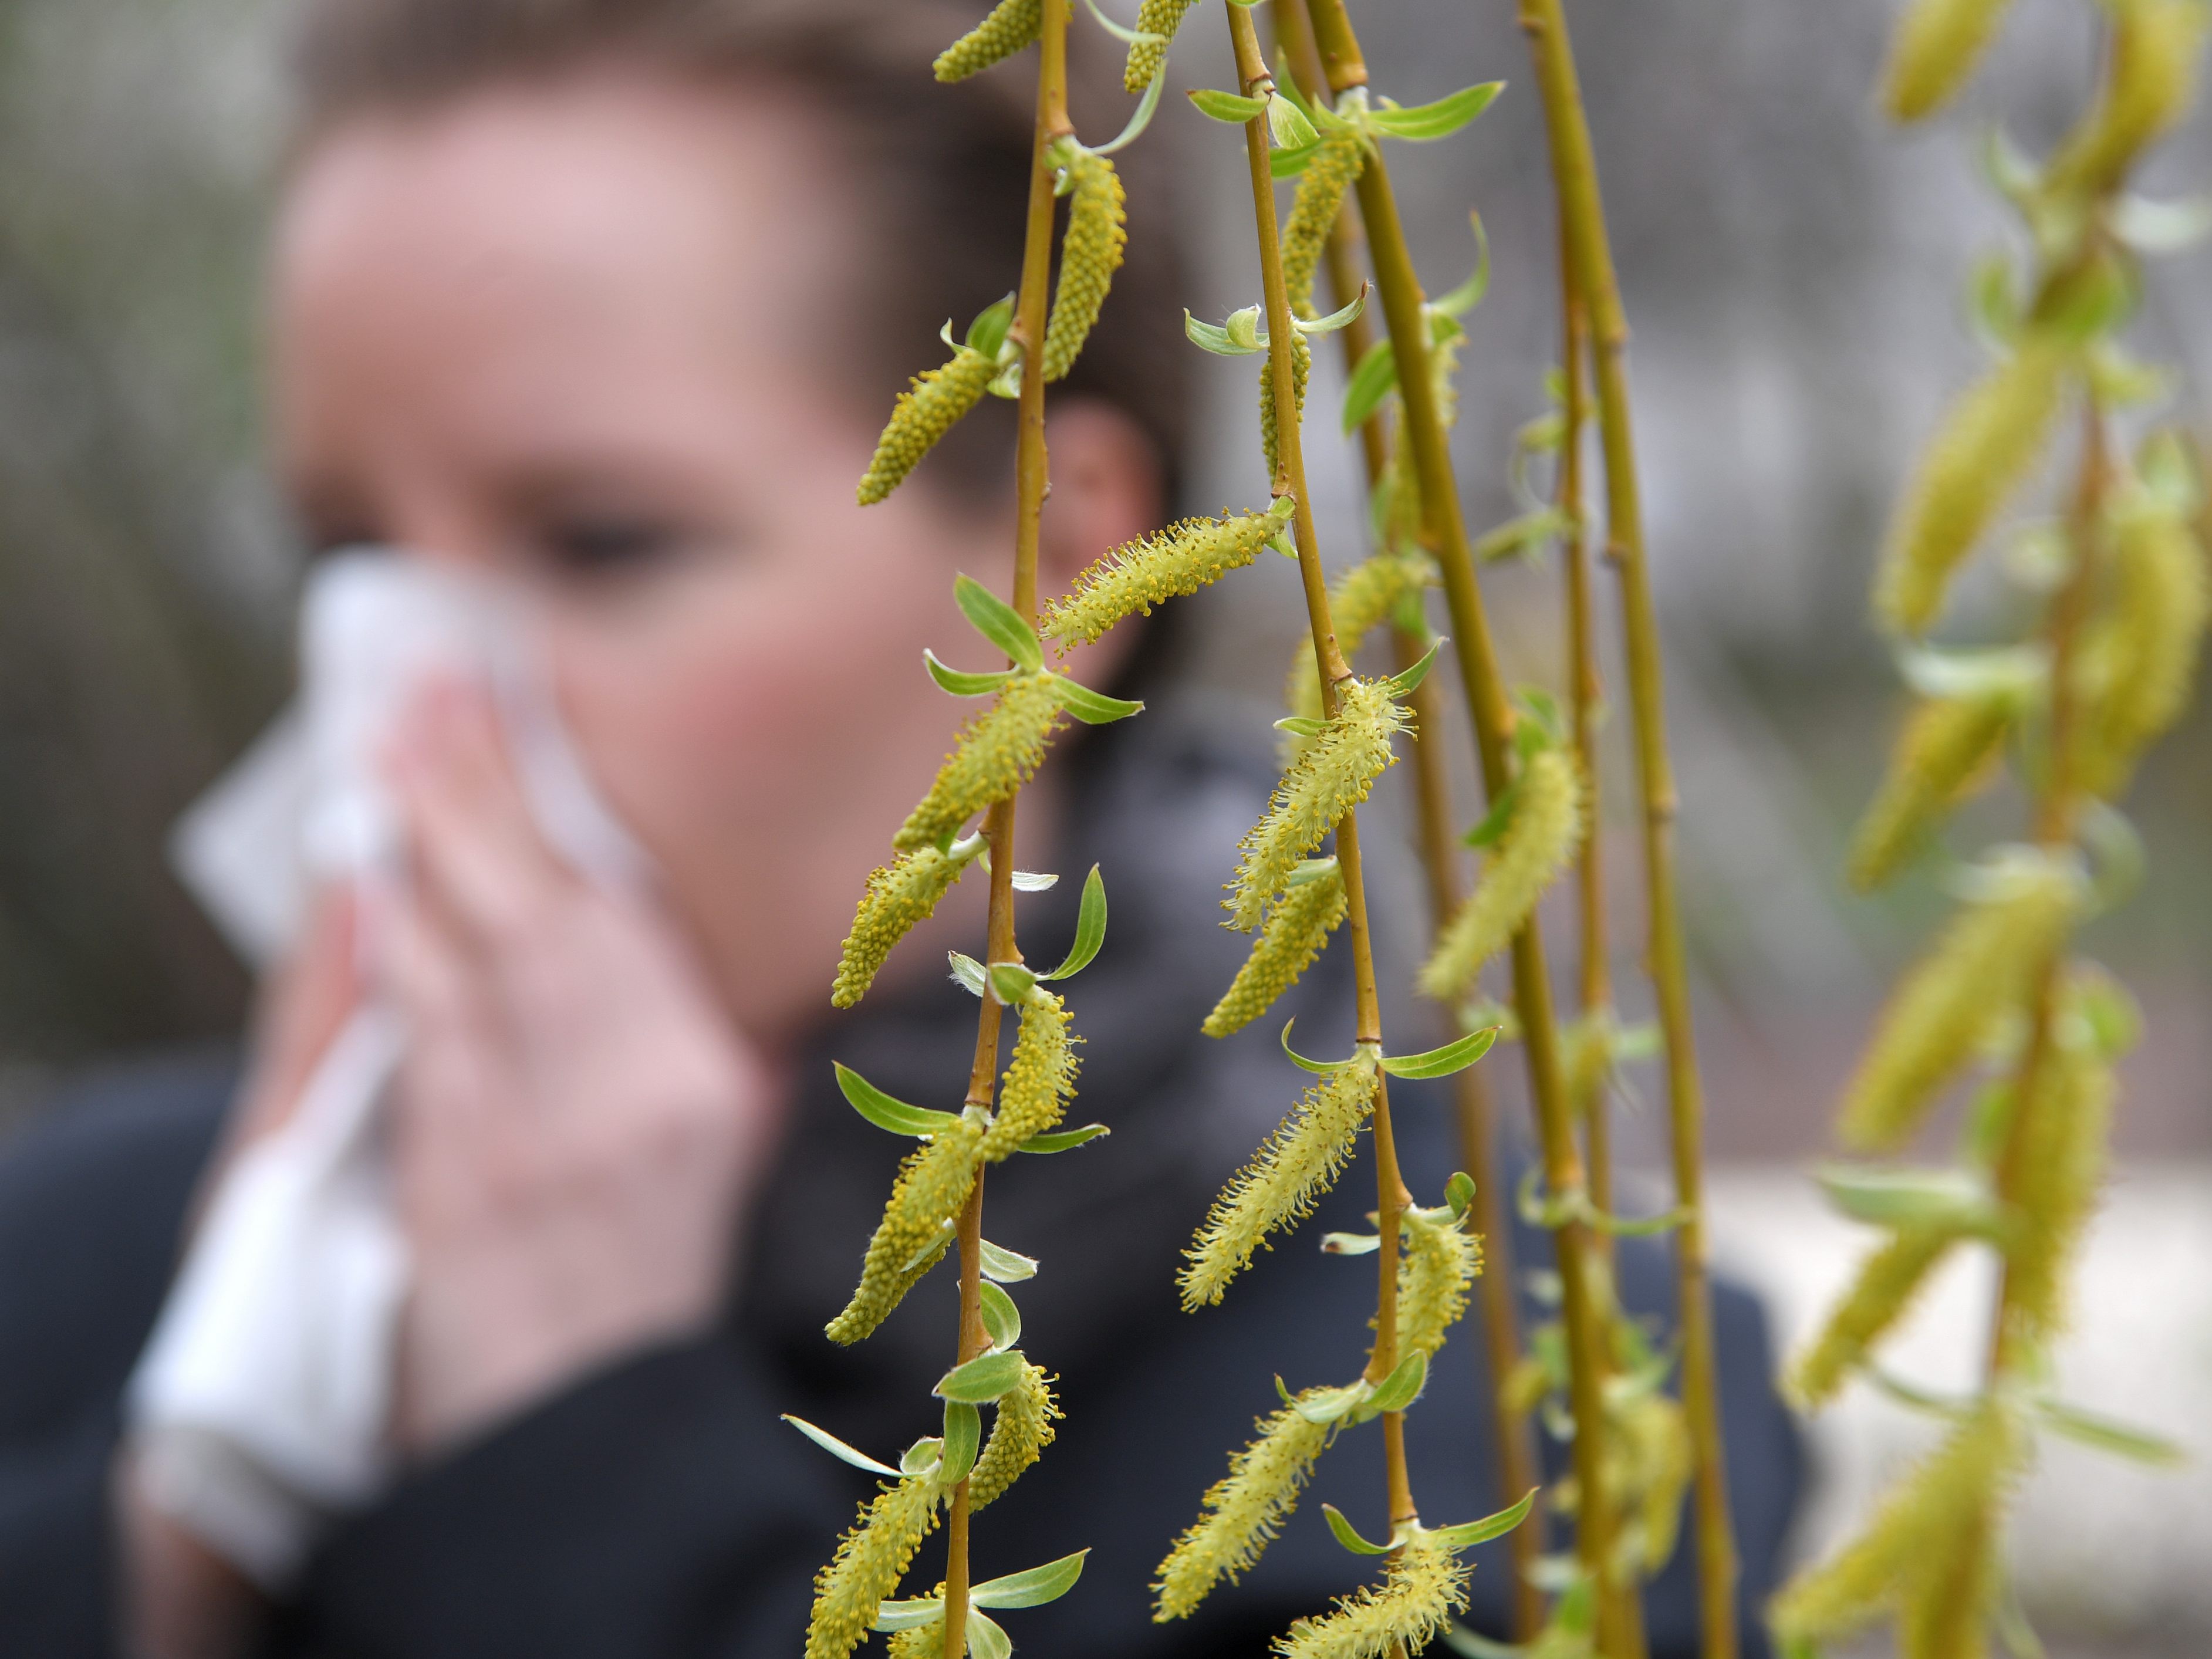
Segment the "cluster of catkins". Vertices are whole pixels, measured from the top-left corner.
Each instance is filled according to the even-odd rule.
[[[2110,433],[2118,412],[2158,396],[2160,378],[2129,357],[2118,339],[2139,284],[2139,256],[2166,244],[2155,210],[2124,191],[2133,162],[2190,105],[2211,11],[2201,0],[2111,0],[2102,83],[2094,102],[2039,167],[1999,146],[1996,180],[2024,218],[2036,257],[2023,295],[2008,269],[1980,284],[1980,309],[2002,360],[1948,411],[1900,506],[1875,587],[1876,614],[1903,641],[1906,675],[1919,696],[1852,852],[1850,874],[1863,888],[1884,884],[1934,840],[1955,806],[2011,769],[2035,815],[2033,843],[2001,847],[1952,875],[1961,908],[1895,992],[1847,1089],[1838,1132],[1849,1149],[1887,1158],[1906,1152],[1954,1085],[1980,1073],[1952,1169],[1838,1168],[1827,1182],[1840,1207],[1887,1232],[1790,1373],[1787,1387],[1804,1407],[1820,1407],[1863,1370],[1946,1419],[1945,1437],[1889,1496],[1858,1538],[1787,1586],[1771,1612],[1778,1637],[1795,1653],[1893,1617],[1903,1651],[1917,1659],[1978,1656],[2006,1595],[2000,1546],[2004,1498],[2031,1459],[2036,1429],[2079,1432],[2081,1416],[2049,1396],[2046,1351],[2066,1322],[2069,1270],[2103,1177],[2117,1062],[2136,1026],[2125,992],[2068,951],[2072,933],[2112,893],[2112,850],[2124,836],[2112,807],[2145,748],[2184,711],[2209,611],[2200,469],[2184,439],[2154,429],[2128,457]],[[1996,1249],[2003,1272],[1988,1385],[1973,1398],[1937,1401],[1875,1372],[1872,1352],[1946,1258],[1976,1244]],[[1942,651],[1924,643],[1969,556],[2007,533],[2002,517],[2066,433],[2079,427],[2079,455],[2057,528],[2013,536],[2014,570],[2047,594],[2039,636],[2010,647]],[[1991,0],[1921,0],[1907,12],[1893,47],[1884,98],[1901,119],[1931,112],[1962,87],[2002,17]]]

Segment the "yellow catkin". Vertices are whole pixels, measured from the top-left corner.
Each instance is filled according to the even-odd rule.
[[[2057,946],[2077,911],[2078,882],[2070,871],[2047,859],[2028,855],[2005,894],[1972,904],[1959,915],[1894,993],[1845,1092],[1838,1127],[1841,1139],[1856,1150],[1895,1152],[1911,1139],[1936,1094],[1973,1055],[1991,1030],[2017,1010],[2036,969]]]
[[[1078,1063],[1069,1029],[1071,1017],[1062,1000],[1038,985],[1020,1006],[1020,1030],[1000,1089],[996,1118],[978,1147],[978,1155],[987,1162],[998,1162],[1014,1153],[1030,1137],[1048,1132],[1059,1123],[1073,1093]]]
[[[1047,381],[1062,380],[1073,367],[1103,306],[1114,274],[1121,264],[1127,241],[1125,190],[1109,158],[1073,146],[1066,164],[1071,206],[1042,355]]]
[[[2110,600],[2083,641],[2079,676],[2084,706],[2077,754],[2081,784],[2108,799],[2123,790],[2142,749],[2174,723],[2188,703],[2212,595],[2208,595],[2204,552],[2187,523],[2172,509],[2142,502],[2121,513],[2112,537],[2112,580]]]
[[[1042,27],[1042,0],[1000,0],[982,21],[940,54],[934,62],[934,75],[940,82],[953,83],[975,74],[1021,51],[1037,39]]]
[[[2019,709],[2019,700],[2006,695],[1923,700],[1903,726],[1886,778],[1857,827],[1848,866],[1848,878],[1855,887],[1866,891],[1884,884],[1921,848],[1929,835],[1980,781],[1998,754]]]
[[[2106,1062],[2078,1042],[2054,1040],[2045,1058],[2020,1127],[2014,1202],[2021,1219],[2008,1246],[2007,1301],[2021,1333],[2040,1340],[2056,1335],[2065,1321],[2067,1273],[2095,1206],[2105,1172],[2107,1135],[2118,1091],[2115,1077]]]
[[[915,379],[909,390],[899,397],[857,492],[861,506],[885,500],[927,453],[981,398],[996,373],[994,360],[963,345],[950,362]]]
[[[1062,651],[1099,639],[1121,620],[1135,614],[1149,615],[1154,606],[1170,599],[1194,594],[1230,572],[1249,564],[1290,520],[1293,502],[1286,496],[1268,511],[1182,521],[1113,550],[1083,570],[1066,595],[1051,603],[1038,621],[1039,634],[1058,641]]]
[[[925,1626],[896,1632],[890,1636],[887,1646],[889,1659],[943,1659],[944,1628],[940,1619]]]
[[[984,1131],[964,1120],[910,1153],[903,1164],[883,1216],[866,1252],[860,1281],[848,1305],[825,1328],[830,1339],[844,1345],[856,1342],[870,1335],[942,1254],[954,1236],[951,1225],[966,1202],[981,1166],[980,1148]]]
[[[1271,480],[1279,472],[1279,434],[1271,357],[1263,354],[1260,358],[1259,409],[1265,464]],[[1291,355],[1294,407],[1301,420],[1311,367],[1311,346],[1303,331],[1293,329]]]
[[[1377,1079],[1376,1063],[1362,1049],[1359,1058],[1314,1083],[1256,1154],[1219,1194],[1189,1249],[1178,1280],[1186,1310],[1219,1302],[1230,1280],[1249,1263],[1268,1234],[1305,1218],[1350,1158],[1373,1105]]]
[[[1205,1035],[1225,1038],[1258,1018],[1298,979],[1327,945],[1329,936],[1347,915],[1347,901],[1340,871],[1332,868],[1327,875],[1292,886],[1270,912],[1248,958],[1230,987],[1204,1022]]]
[[[1509,820],[1486,860],[1478,883],[1438,939],[1417,981],[1422,994],[1440,1000],[1453,1000],[1469,989],[1484,963],[1505,947],[1533,914],[1542,894],[1572,860],[1583,833],[1583,783],[1574,756],[1562,748],[1537,750],[1524,766]]]
[[[1562,1032],[1560,1045],[1564,1057],[1568,1102],[1578,1121],[1587,1122],[1599,1108],[1613,1074],[1617,1029],[1607,1010],[1598,1009],[1572,1020]]]
[[[1018,792],[1034,775],[1060,715],[1060,677],[1046,672],[1018,676],[1006,684],[991,707],[961,730],[956,747],[940,769],[927,797],[919,804],[893,838],[893,848],[904,852],[945,842],[978,814]]]
[[[1450,1626],[1452,1613],[1468,1607],[1471,1570],[1433,1533],[1416,1533],[1387,1565],[1383,1583],[1338,1599],[1336,1609],[1321,1619],[1298,1621],[1271,1647],[1279,1659],[1379,1659],[1396,1648],[1412,1656]]]
[[[1844,1638],[1881,1618],[1912,1589],[1923,1562],[1945,1554],[1944,1544],[1977,1524],[2021,1464],[2024,1438],[2010,1411],[1985,1402],[1894,1488],[1863,1532],[1829,1558],[1802,1572],[1784,1587],[1770,1607],[1770,1623],[1780,1643],[1815,1644]]]
[[[1409,1210],[1400,1217],[1403,1249],[1399,1272],[1399,1347],[1401,1358],[1417,1351],[1432,1356],[1444,1345],[1449,1331],[1466,1312],[1468,1288],[1481,1268],[1481,1243],[1445,1214],[1436,1218]]]
[[[1990,1659],[1989,1632],[2001,1583],[1993,1540],[1996,1516],[1994,1498],[1978,1516],[1972,1516],[1953,1534],[1935,1541],[1931,1552],[1918,1563],[1897,1620],[1898,1659]]]
[[[1881,94],[1886,112],[1899,121],[1918,120],[1947,103],[1965,84],[2003,21],[2010,0],[1912,0],[1896,27]]]
[[[866,992],[892,949],[910,929],[932,915],[937,902],[961,878],[969,860],[952,858],[932,845],[905,854],[871,875],[843,945],[831,1000],[836,1008],[854,1006]]]
[[[1231,1459],[1227,1474],[1203,1495],[1200,1516],[1177,1540],[1158,1569],[1154,1619],[1160,1623],[1189,1615],[1223,1577],[1232,1583],[1255,1563],[1296,1506],[1299,1491],[1333,1433],[1331,1425],[1311,1423],[1288,1405],[1255,1424],[1258,1437]],[[1305,1401],[1326,1391],[1315,1389],[1298,1396]]]
[[[1311,321],[1319,316],[1312,298],[1316,273],[1328,236],[1337,222],[1344,194],[1361,173],[1366,159],[1366,147],[1358,130],[1347,127],[1326,131],[1299,177],[1293,204],[1281,234],[1281,264],[1291,307],[1297,316]]]
[[[1809,1413],[1832,1400],[1849,1375],[1861,1364],[1869,1346],[1910,1310],[1916,1295],[1960,1236],[1950,1230],[1916,1226],[1899,1231],[1864,1260],[1850,1289],[1829,1313],[1826,1324],[1791,1367],[1784,1387],[1793,1404]]]
[[[2201,0],[2123,0],[2112,6],[2109,69],[2104,96],[2052,158],[2045,174],[2051,190],[2093,195],[2115,189],[2139,154],[2182,118],[2195,95],[2202,51],[2211,12]]]
[[[1607,1491],[1614,1495],[1623,1526],[1618,1534],[1626,1553],[1632,1555],[1643,1577],[1656,1574],[1672,1557],[1677,1541],[1684,1497],[1692,1473],[1692,1454],[1686,1416],[1679,1402],[1664,1394],[1652,1391],[1611,1407],[1607,1425]]]
[[[1348,661],[1354,658],[1373,630],[1394,617],[1408,596],[1420,594],[1435,579],[1435,567],[1425,553],[1407,551],[1380,553],[1359,562],[1340,574],[1330,586],[1330,615],[1340,651]],[[1318,720],[1322,713],[1320,683],[1311,638],[1307,634],[1296,648],[1284,692],[1287,712],[1293,716]],[[1309,740],[1285,732],[1285,764]]]
[[[805,1659],[845,1659],[867,1636],[883,1601],[891,1596],[921,1543],[936,1525],[939,1491],[928,1477],[915,1477],[884,1487],[840,1542],[834,1559],[816,1576],[814,1601],[805,1651]]]
[[[1957,399],[1921,459],[1915,477],[1899,507],[1876,579],[1875,609],[1886,626],[1917,636],[1936,618],[1954,574],[2040,456],[2058,414],[2066,382],[2068,352],[2055,342],[2030,336],[2011,357]]]
[[[1366,799],[1375,780],[1395,760],[1391,741],[1407,723],[1386,682],[1350,678],[1339,688],[1339,712],[1326,729],[1299,755],[1277,785],[1268,812],[1242,841],[1240,863],[1224,908],[1231,912],[1230,926],[1246,932],[1257,926],[1299,863],[1315,850],[1347,812]]]
[[[1025,1368],[1021,1382],[997,1402],[993,1430],[969,1476],[970,1510],[983,1507],[1006,1491],[1056,1437],[1053,1422],[1062,1415],[1049,1387],[1051,1377],[1031,1364]]]
[[[1142,92],[1164,65],[1167,49],[1194,0],[1142,0],[1134,27],[1139,33],[1158,36],[1158,40],[1132,42],[1125,68],[1125,88],[1133,94]]]

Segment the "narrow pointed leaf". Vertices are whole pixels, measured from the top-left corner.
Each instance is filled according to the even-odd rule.
[[[1271,176],[1277,180],[1299,176],[1304,172],[1321,146],[1318,142],[1312,144],[1272,150],[1269,156]]]
[[[1478,247],[1478,261],[1474,270],[1460,286],[1429,303],[1428,310],[1435,314],[1456,319],[1479,305],[1486,295],[1491,275],[1491,254],[1486,230],[1479,213],[1469,213]]]
[[[967,1619],[969,1659],[1011,1659],[1012,1644],[1001,1626],[972,1607]]]
[[[1363,1420],[1389,1413],[1402,1412],[1417,1399],[1425,1384],[1428,1363],[1427,1353],[1417,1350],[1399,1363],[1363,1405],[1360,1414]]]
[[[1295,326],[1310,338],[1318,337],[1340,331],[1358,318],[1363,313],[1371,285],[1364,282],[1359,294],[1339,309],[1313,321],[1293,319]]]
[[[981,1285],[980,1313],[994,1350],[1004,1351],[1014,1347],[1021,1336],[1022,1322],[1018,1310],[1010,1295],[998,1285],[987,1280]]]
[[[1074,1129],[1047,1132],[1032,1136],[1016,1149],[1024,1153],[1047,1155],[1071,1150],[1111,1133],[1109,1126],[1095,1123]]]
[[[1469,1034],[1440,1048],[1415,1055],[1387,1057],[1382,1061],[1382,1069],[1390,1075],[1410,1079],[1422,1079],[1452,1075],[1480,1060],[1496,1040],[1499,1028],[1492,1025]]]
[[[1388,1553],[1392,1547],[1389,1543],[1372,1543],[1363,1537],[1343,1514],[1334,1504],[1323,1504],[1322,1510],[1331,1530],[1338,1543],[1349,1552],[1359,1555],[1376,1556]]]
[[[1126,45],[1134,45],[1139,42],[1149,42],[1166,46],[1170,43],[1167,38],[1153,33],[1132,29],[1108,16],[1098,6],[1096,0],[1086,0],[1086,3],[1097,23],[1110,36]]]
[[[1085,1549],[1021,1572],[996,1578],[974,1587],[970,1598],[975,1606],[1000,1609],[1031,1607],[1048,1603],[1066,1594],[1079,1580],[1088,1553]]]
[[[2189,1454],[2181,1445],[2160,1435],[2054,1401],[2039,1401],[2039,1414],[2045,1425],[2057,1434],[2083,1444],[2154,1467],[2174,1467],[2190,1462]]]
[[[1162,68],[1150,81],[1137,108],[1121,133],[1107,143],[1093,149],[1091,153],[1099,155],[1110,155],[1136,141],[1146,129],[1157,111],[1164,88],[1165,69],[1164,63]]]
[[[1353,1063],[1353,1060],[1324,1062],[1310,1060],[1298,1054],[1290,1047],[1290,1032],[1296,1021],[1294,1017],[1283,1029],[1280,1041],[1284,1052],[1298,1067],[1314,1075],[1330,1076]]]
[[[1009,294],[978,314],[971,323],[965,337],[966,345],[985,356],[995,358],[1004,343],[1012,322],[1016,295]]]
[[[1056,885],[1059,879],[1058,874],[1018,871],[1012,873],[1012,884],[1015,890],[1022,892],[1036,892],[1048,890]]]
[[[1019,1384],[1027,1362],[1018,1350],[988,1352],[952,1369],[941,1378],[933,1392],[947,1400],[976,1405],[994,1401]]]
[[[782,1418],[817,1445],[853,1467],[895,1479],[900,1478],[900,1471],[868,1455],[803,1419],[787,1413]]]
[[[1380,1235],[1331,1232],[1323,1236],[1320,1247],[1323,1253],[1349,1256],[1371,1255],[1381,1248]]]
[[[901,1469],[902,1475],[910,1478],[934,1471],[943,1462],[944,1442],[939,1437],[929,1437],[918,1440],[907,1449],[902,1458]]]
[[[1254,355],[1264,348],[1257,344],[1246,345],[1232,338],[1226,329],[1221,326],[1200,321],[1186,309],[1185,331],[1187,337],[1203,349],[1218,356],[1237,356]]]
[[[971,1471],[981,1445],[981,1418],[977,1407],[966,1402],[948,1401],[945,1407],[939,1482],[947,1486],[956,1484]],[[997,1288],[986,1284],[986,1291]]]
[[[1096,957],[1105,937],[1108,918],[1107,902],[1100,867],[1094,863],[1086,878],[1080,899],[1076,937],[1066,958],[1043,978],[1055,981],[1067,978],[1082,970]]]
[[[1364,353],[1346,384],[1342,415],[1342,430],[1348,435],[1358,429],[1378,409],[1384,399],[1397,386],[1396,361],[1388,337],[1376,340]]]
[[[1295,102],[1283,96],[1279,88],[1266,105],[1270,136],[1277,149],[1299,148],[1318,142],[1319,135],[1312,123]]]
[[[1289,1403],[1297,1413],[1310,1423],[1322,1424],[1340,1420],[1356,1411],[1372,1393],[1372,1385],[1363,1379],[1340,1388],[1317,1391],[1312,1398],[1292,1398]]]
[[[997,963],[990,965],[988,971],[992,989],[1001,1002],[1010,1006],[1018,1006],[1024,1001],[1038,982],[1038,975],[1024,964],[1015,963]]]
[[[1873,1169],[1832,1164],[1816,1170],[1816,1178],[1837,1209],[1852,1218],[1880,1225],[1938,1226],[1984,1233],[1997,1226],[2001,1216],[1995,1198],[1980,1176],[1955,1169]]]
[[[1302,860],[1293,870],[1286,879],[1286,886],[1295,887],[1328,878],[1337,872],[1338,863],[1334,856]]]
[[[986,672],[970,672],[951,668],[936,657],[932,650],[926,648],[924,653],[926,666],[932,678],[940,689],[957,697],[973,697],[995,694],[1012,676],[1012,672],[1005,670]]]
[[[1519,1502],[1510,1508],[1484,1518],[1455,1526],[1436,1529],[1436,1534],[1446,1540],[1448,1547],[1459,1552],[1503,1535],[1516,1528],[1528,1516],[1539,1489],[1532,1488]]]
[[[981,635],[1026,671],[1035,672],[1042,666],[1042,649],[1033,630],[1012,608],[981,584],[963,574],[956,580],[956,599],[963,613]]]
[[[986,1240],[981,1243],[981,1273],[984,1278],[1001,1285],[1024,1281],[1034,1277],[1039,1269],[1038,1260],[1002,1248]]]
[[[1447,1202],[1455,1220],[1464,1218],[1476,1195],[1476,1185],[1470,1175],[1464,1171],[1455,1172],[1448,1182],[1445,1188]]]
[[[955,1127],[960,1121],[957,1115],[911,1106],[889,1097],[842,1063],[832,1062],[839,1085],[846,1099],[863,1117],[878,1127],[896,1134],[930,1137]]]
[[[1190,90],[1187,95],[1201,113],[1217,121],[1241,125],[1264,113],[1267,106],[1266,100],[1209,88]]]
[[[1379,108],[1370,111],[1367,119],[1376,131],[1401,139],[1425,142],[1443,137],[1456,131],[1483,113],[1504,88],[1504,82],[1492,82],[1469,87],[1429,104],[1405,108]]]
[[[872,1629],[880,1632],[894,1632],[919,1628],[941,1621],[944,1612],[941,1596],[882,1602]]]
[[[981,963],[961,952],[956,951],[948,952],[952,978],[979,999],[985,994],[987,977]]]
[[[1273,721],[1274,729],[1289,732],[1300,737],[1310,738],[1318,737],[1328,729],[1328,722],[1317,717],[1290,716]]]
[[[1462,838],[1464,845],[1477,850],[1486,848],[1497,842],[1510,821],[1519,788],[1517,778],[1494,798],[1484,818]]]
[[[1146,706],[1141,701],[1122,700],[1106,696],[1060,675],[1056,688],[1062,708],[1084,724],[1093,726],[1111,723],[1140,713]]]
[[[1445,640],[1441,635],[1430,645],[1427,651],[1420,659],[1393,677],[1388,681],[1393,698],[1401,698],[1410,696],[1427,677]]]

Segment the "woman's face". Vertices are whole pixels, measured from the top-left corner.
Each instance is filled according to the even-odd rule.
[[[792,100],[615,71],[474,94],[429,112],[348,123],[321,138],[293,177],[274,257],[274,359],[281,462],[306,529],[319,546],[371,541],[518,576],[544,595],[564,711],[606,796],[659,859],[672,900],[741,1024],[774,1041],[824,1006],[837,945],[861,882],[931,777],[963,710],[929,688],[919,659],[925,645],[963,667],[997,667],[951,604],[952,576],[963,568],[1004,589],[1012,514],[959,510],[918,481],[867,510],[854,501],[881,418],[836,379],[831,335],[866,295],[854,278],[881,262],[821,141],[820,118]],[[1073,405],[1054,419],[1054,499],[1046,523],[1047,584],[1156,520],[1158,475],[1133,425],[1112,410]],[[914,368],[937,361],[937,342],[915,340]],[[1077,669],[1097,684],[1114,665],[1096,656]]]

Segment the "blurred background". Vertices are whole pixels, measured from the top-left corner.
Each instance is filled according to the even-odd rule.
[[[1723,1261],[1768,1292],[1785,1340],[1805,1329],[1850,1268],[1858,1240],[1824,1213],[1802,1170],[1826,1146],[1831,1104],[1881,994],[1947,902],[1924,875],[1874,901],[1848,895],[1838,873],[1852,819],[1879,774],[1900,698],[1863,598],[1889,501],[1943,401],[1978,364],[1961,296],[1971,261],[2013,234],[1977,168],[1978,138],[1997,114],[2031,147],[2046,144],[2078,105],[2092,59],[2090,9],[2080,0],[2025,0],[1967,106],[1926,131],[1887,131],[1869,105],[1891,7],[1869,0],[1585,1],[1573,16],[1631,315],[1655,573],[1664,623]],[[167,873],[162,841],[177,812],[246,744],[284,696],[296,550],[261,463],[255,301],[261,219],[283,131],[280,0],[15,0],[0,16],[0,1134],[74,1070],[134,1052],[234,1037],[249,990],[242,970]],[[2152,857],[2146,888],[2092,937],[2148,1013],[2118,1133],[2122,1164],[2093,1243],[2066,1386],[2075,1399],[2192,1442],[2199,1459],[2172,1476],[2053,1451],[2034,1480],[2018,1538],[2023,1589],[2059,1654],[2148,1656],[2212,1651],[2212,724],[2201,711],[2153,757],[2132,805]],[[1411,104],[1493,76],[1515,84],[1469,134],[1392,157],[1430,289],[1456,284],[1474,261],[1466,210],[1482,212],[1497,263],[1462,362],[1461,477],[1478,526],[1512,515],[1505,469],[1516,428],[1544,411],[1543,371],[1556,358],[1553,237],[1540,129],[1510,0],[1395,0],[1360,16],[1378,88]],[[1211,716],[1243,726],[1270,719],[1300,616],[1289,583],[1249,582],[1207,596],[1189,697]],[[1189,308],[1210,319],[1257,299],[1240,155],[1174,99],[1145,142],[1176,151],[1200,268]],[[1856,1395],[1812,1430],[1821,1480],[1802,1547],[1833,1536],[1925,1431],[1888,1405]],[[2212,367],[2212,251],[2159,262],[2136,342],[2201,387]],[[1259,481],[1249,366],[1212,363],[1192,508],[1249,500]],[[1899,1352],[1899,1369],[1931,1385],[1964,1384],[1979,1346],[1986,1288],[1964,1270],[1930,1298]],[[1516,565],[1488,579],[1512,677],[1559,682],[1556,576]],[[1350,558],[1363,522],[1350,448],[1334,441],[1335,359],[1324,350],[1309,426],[1326,544]],[[2163,148],[2143,182],[2167,196],[2212,186],[2212,124],[2200,118]],[[1604,782],[1611,869],[1626,878],[1636,863],[1625,754]],[[1656,1109],[1628,1117],[1623,1156],[1662,1206]],[[1617,921],[1624,1000],[1634,1002],[1635,899],[1625,888]],[[1392,898],[1401,971],[1419,934],[1410,871]],[[1218,19],[1201,8],[1184,64],[1219,63]],[[2201,393],[2185,388],[2179,413],[2205,428]]]

